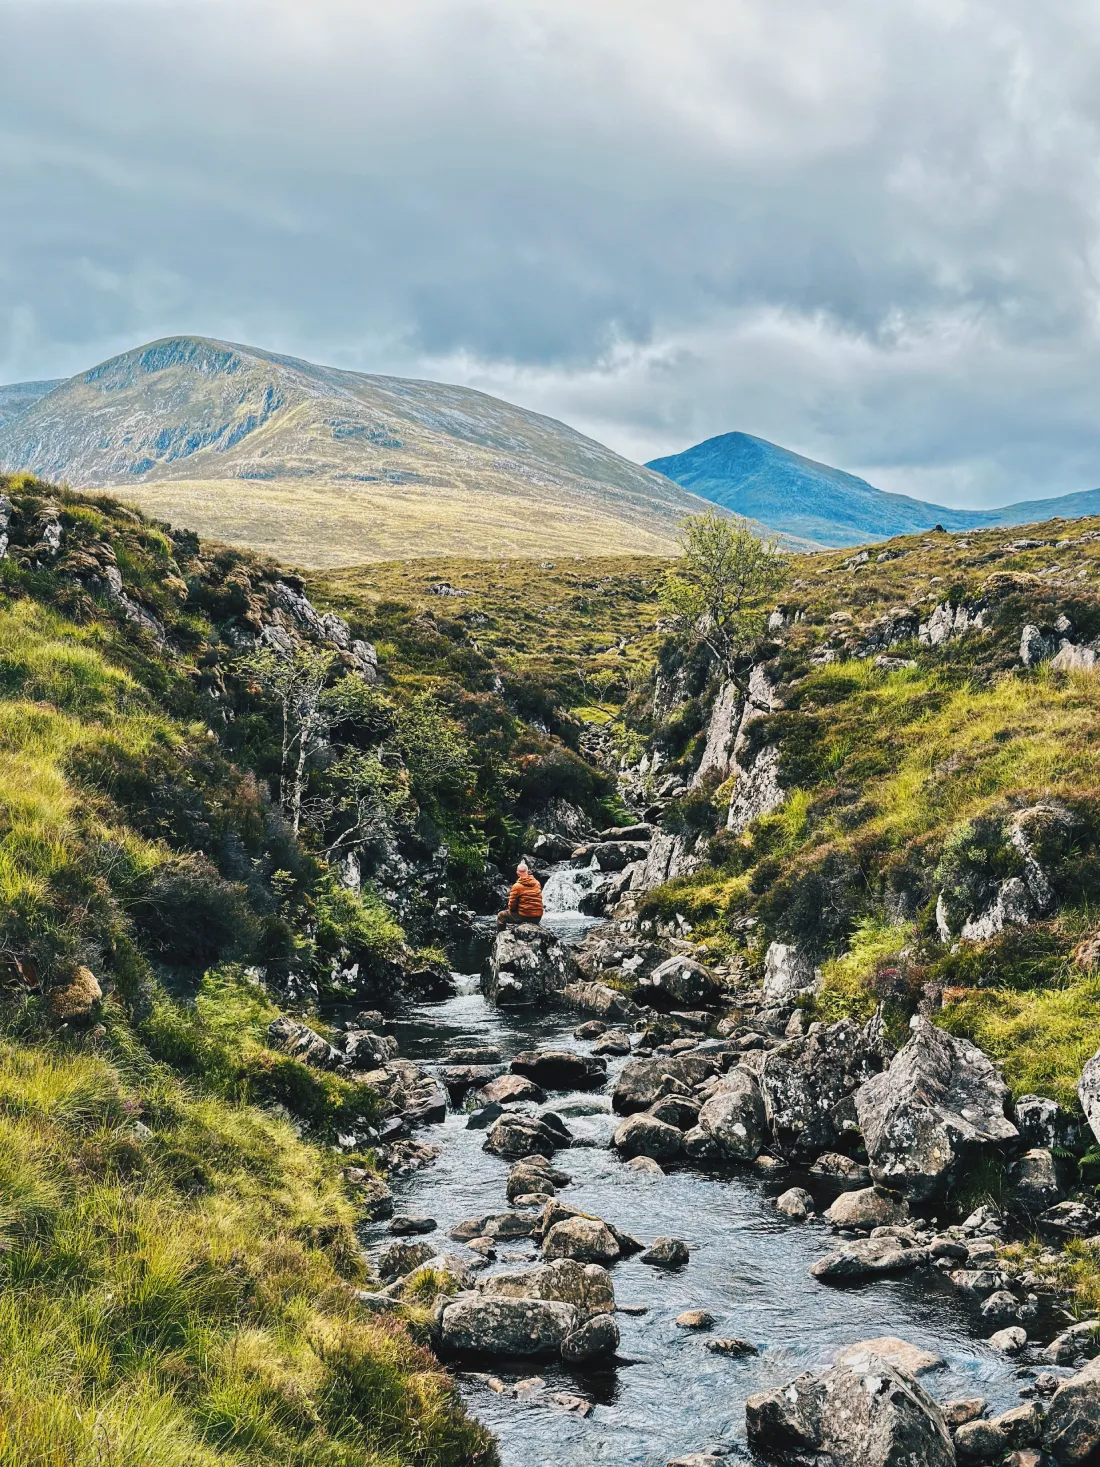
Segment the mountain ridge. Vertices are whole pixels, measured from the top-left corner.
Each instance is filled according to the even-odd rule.
[[[749,434],[733,432],[705,440],[679,453],[650,460],[646,466],[730,511],[758,520],[772,531],[800,536],[837,549],[936,527],[962,532],[986,527],[1030,524],[1055,517],[1075,518],[1100,512],[1100,490],[1084,491],[1047,500],[1031,500],[987,510],[960,510],[880,490],[865,480]]]
[[[348,371],[213,338],[176,335],[122,353],[39,394],[0,426],[0,464],[119,496],[171,521],[193,525],[203,534],[317,567],[430,554],[525,556],[536,554],[673,553],[680,520],[707,507],[707,502],[554,419],[461,386]]]

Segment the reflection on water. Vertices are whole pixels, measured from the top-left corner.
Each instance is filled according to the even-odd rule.
[[[663,1178],[647,1178],[624,1167],[607,1147],[615,1124],[605,1095],[552,1095],[549,1106],[566,1116],[579,1144],[556,1159],[574,1178],[562,1197],[646,1239],[662,1234],[683,1237],[692,1251],[686,1269],[672,1275],[629,1259],[611,1269],[619,1304],[647,1306],[643,1316],[619,1315],[622,1361],[612,1370],[580,1373],[541,1365],[525,1369],[545,1379],[548,1390],[582,1395],[596,1404],[587,1420],[538,1399],[516,1400],[471,1377],[460,1377],[470,1408],[498,1434],[504,1467],[578,1467],[589,1462],[663,1467],[668,1458],[721,1442],[730,1447],[732,1462],[744,1459],[744,1399],[753,1391],[787,1381],[803,1369],[826,1365],[839,1348],[862,1338],[892,1333],[946,1356],[948,1367],[923,1379],[939,1398],[979,1393],[1000,1409],[1017,1403],[1015,1367],[988,1348],[948,1285],[928,1273],[849,1290],[828,1289],[807,1276],[810,1263],[828,1249],[833,1234],[821,1221],[798,1225],[778,1218],[770,1198],[794,1181],[814,1189],[812,1178],[785,1173],[782,1182],[760,1180],[753,1172],[674,1171]],[[462,1219],[505,1208],[506,1163],[482,1150],[485,1132],[465,1129],[465,1116],[450,1114],[445,1124],[422,1134],[444,1147],[437,1164],[395,1184],[400,1209],[437,1218],[441,1248],[447,1231]],[[524,1016],[492,1010],[472,988],[449,1000],[409,1010],[394,1026],[403,1055],[426,1061],[438,1059],[454,1044],[494,1043],[507,1055],[539,1044],[588,1050],[570,1036],[576,1020],[560,1013]],[[674,1318],[688,1308],[706,1308],[716,1316],[715,1334],[741,1336],[760,1347],[759,1357],[734,1360],[709,1353],[702,1335],[676,1328]],[[498,1268],[535,1261],[533,1246],[502,1249]],[[367,1229],[368,1244],[376,1247],[386,1237],[384,1223]],[[497,1372],[507,1382],[524,1375],[519,1366]]]

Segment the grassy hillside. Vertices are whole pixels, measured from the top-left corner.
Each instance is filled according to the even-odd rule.
[[[782,708],[754,723],[744,761],[768,744],[778,748],[784,806],[736,836],[723,829],[730,785],[693,791],[669,813],[674,825],[703,831],[708,858],[702,870],[651,895],[651,908],[685,913],[720,945],[757,963],[772,940],[798,943],[823,966],[824,986],[812,1005],[817,1016],[866,1015],[885,997],[898,1029],[921,1004],[1002,1061],[1015,1092],[1041,1091],[1073,1106],[1082,1063],[1100,1047],[1100,976],[1085,939],[1096,930],[1100,880],[1100,784],[1096,760],[1100,675],[1021,665],[1021,628],[1032,623],[1058,643],[1067,617],[1081,644],[1100,636],[1100,521],[1083,520],[977,533],[962,540],[943,534],[898,539],[866,559],[835,554],[795,560],[783,607],[789,623],[765,652],[781,682]],[[1056,804],[1067,816],[1040,851],[1056,888],[1047,913],[985,941],[941,940],[935,915],[939,894],[960,913],[981,909],[996,883],[1023,869],[1010,829],[1017,812],[1042,804]],[[913,611],[924,621],[942,603],[982,610],[983,625],[929,647],[902,632],[883,667],[883,619]],[[692,771],[705,741],[705,703],[679,704],[652,736],[681,773]],[[666,673],[680,656],[665,648]]]
[[[463,387],[343,371],[205,338],[179,337],[137,348],[54,387],[47,395],[23,394],[24,409],[0,414],[0,467],[29,469],[80,488],[109,489],[157,515],[222,540],[314,568],[426,554],[530,556],[548,554],[667,553],[674,549],[677,521],[700,507],[692,494],[556,421]],[[18,388],[7,389],[14,409]]]
[[[339,885],[325,856],[326,820],[339,822],[339,776],[320,768],[310,773],[321,814],[295,840],[277,796],[279,713],[253,675],[241,637],[250,620],[272,618],[279,573],[271,565],[153,525],[120,506],[85,501],[25,478],[0,481],[8,536],[0,577],[0,1147],[3,1303],[0,1307],[0,1463],[280,1465],[457,1464],[492,1459],[488,1438],[466,1419],[448,1380],[401,1327],[364,1314],[353,1293],[365,1274],[354,1231],[356,1213],[330,1142],[376,1118],[379,1101],[368,1087],[312,1070],[268,1046],[266,1029],[292,992],[319,992],[337,964],[355,959],[377,995],[422,961],[368,885],[358,894]],[[405,763],[393,772],[408,805],[441,821],[469,819],[473,779],[447,784],[452,768],[418,762],[423,749],[462,745],[463,730],[439,711],[355,678],[336,660],[329,682],[353,711],[335,730],[338,745],[368,755],[380,727]]]

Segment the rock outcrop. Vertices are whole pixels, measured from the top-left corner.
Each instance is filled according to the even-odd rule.
[[[1083,1467],[1100,1459],[1100,1357],[1088,1363],[1080,1372],[1059,1386],[1052,1399],[1043,1432],[1043,1448],[1062,1467]]]
[[[1100,1142],[1100,1050],[1085,1064],[1078,1086],[1078,1095],[1086,1118],[1095,1138]]]
[[[669,1009],[692,1009],[714,1003],[720,995],[720,986],[714,976],[703,964],[685,955],[675,955],[659,965],[650,973],[639,978],[635,994],[641,1002],[658,1008]]]
[[[969,1163],[988,1148],[1007,1149],[1018,1143],[1018,1132],[1008,1117],[1010,1091],[986,1055],[969,1041],[953,1037],[919,1016],[911,1022],[912,1038],[895,1057],[888,1070],[867,1080],[855,1094],[855,1106],[873,1177],[884,1186],[904,1193],[910,1201],[923,1202],[938,1198]]]
[[[829,1026],[813,1025],[805,1037],[788,1041],[768,1054],[761,1069],[760,1082],[767,1122],[777,1148],[788,1157],[810,1161],[823,1152],[842,1150],[856,1138],[857,1126],[852,1096],[879,1070],[882,1060],[866,1032],[849,1019]]]

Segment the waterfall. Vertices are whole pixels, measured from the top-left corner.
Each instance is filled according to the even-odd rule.
[[[574,867],[563,864],[553,868],[543,887],[543,897],[544,909],[547,914],[558,914],[578,911],[581,898],[604,883],[607,878],[605,873],[598,869],[594,860],[589,867]]]

